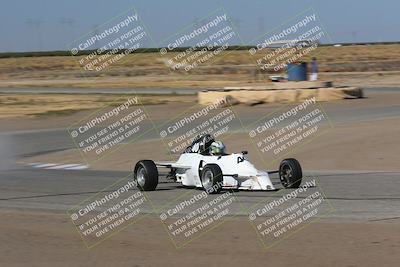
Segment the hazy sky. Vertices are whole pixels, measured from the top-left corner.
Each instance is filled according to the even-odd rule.
[[[144,0],[35,0],[2,0],[0,22],[0,51],[30,51],[53,50],[65,50],[69,43],[86,33],[130,8],[135,7],[142,21],[147,25],[149,33],[157,44],[186,26],[205,16],[218,8],[223,7],[238,27],[238,32],[244,42],[250,44],[256,37],[273,29],[307,8],[312,7],[322,21],[333,42],[400,41],[400,1],[396,0],[278,0],[271,1],[253,0],[201,0],[197,1],[189,0],[170,0],[166,1]]]

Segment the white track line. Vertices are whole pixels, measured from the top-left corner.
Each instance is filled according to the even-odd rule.
[[[87,165],[83,164],[68,164],[50,163],[30,163],[26,165],[28,165],[34,168],[38,168],[52,170],[81,170],[86,169],[89,167]]]
[[[89,167],[86,165],[82,165],[74,167],[64,168],[67,170],[81,170],[86,169]]]
[[[47,163],[43,164],[34,165],[31,167],[38,168],[45,168],[57,165],[59,164],[50,163]]]
[[[72,167],[80,166],[83,164],[59,164],[61,165],[57,165],[50,167],[44,168],[47,169],[64,169]]]

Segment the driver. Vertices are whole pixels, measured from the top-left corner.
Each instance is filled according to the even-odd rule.
[[[225,145],[220,141],[215,141],[211,144],[210,149],[210,154],[213,155],[218,155],[216,156],[224,155],[225,153]]]

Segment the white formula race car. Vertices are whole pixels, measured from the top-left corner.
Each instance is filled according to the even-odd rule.
[[[276,190],[270,179],[269,174],[278,173],[282,185],[286,188],[296,188],[300,186],[302,179],[302,170],[299,162],[295,159],[286,159],[281,162],[278,170],[269,172],[257,170],[246,158],[247,150],[240,153],[213,155],[210,152],[210,147],[214,140],[210,135],[204,135],[196,138],[193,142],[180,156],[177,162],[155,162],[151,160],[141,160],[135,165],[134,172],[134,178],[139,189],[145,191],[152,191],[156,189],[159,177],[158,168],[168,168],[169,172],[166,178],[180,183],[184,186],[191,187],[202,188],[209,193],[219,193],[221,189],[234,190]]]

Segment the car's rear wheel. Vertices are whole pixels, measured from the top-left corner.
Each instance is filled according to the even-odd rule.
[[[134,170],[134,179],[137,183],[137,187],[142,191],[154,191],[156,188],[158,184],[158,172],[157,168],[155,164],[152,160],[142,160],[136,163]]]
[[[295,159],[294,158],[290,158],[288,159],[284,159],[281,163],[279,169],[279,177],[283,186],[286,188],[297,188],[301,185],[302,179],[302,169],[299,162]]]
[[[216,164],[206,164],[203,168],[201,172],[201,180],[203,188],[208,194],[215,194],[220,192],[222,188],[223,182],[223,175],[222,171],[218,165]]]

